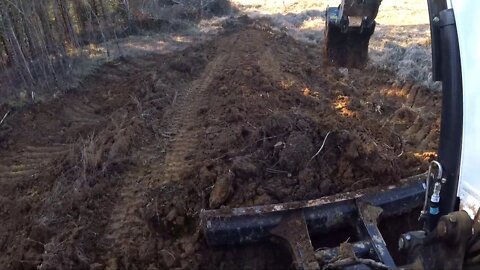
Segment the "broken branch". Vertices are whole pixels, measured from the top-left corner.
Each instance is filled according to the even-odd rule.
[[[6,113],[0,121],[0,126],[1,126],[9,114],[10,112],[10,110],[6,112]]]

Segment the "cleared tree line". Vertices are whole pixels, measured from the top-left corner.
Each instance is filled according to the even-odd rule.
[[[168,0],[0,0],[0,87],[7,87],[11,89],[26,90],[34,99],[35,89],[57,86],[60,77],[71,68],[71,56],[80,51],[78,49],[90,44],[100,43],[135,33],[146,23],[145,8],[170,6],[175,5],[198,5],[201,10],[205,1],[185,0],[180,1]],[[108,57],[109,52],[107,47],[106,53]]]

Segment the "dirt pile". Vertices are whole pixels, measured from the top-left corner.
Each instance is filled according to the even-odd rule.
[[[13,269],[99,269],[238,268],[238,257],[245,267],[266,268],[282,251],[266,247],[228,252],[208,250],[204,243],[199,228],[198,214],[201,209],[255,205],[309,199],[346,191],[393,183],[404,177],[423,172],[436,147],[439,124],[439,96],[431,93],[421,86],[396,82],[391,73],[373,69],[347,70],[324,66],[322,48],[300,43],[283,34],[273,32],[266,22],[244,20],[227,23],[225,33],[212,41],[174,54],[122,60],[105,66],[75,91],[47,104],[40,104],[13,114],[0,133],[1,156],[0,177],[0,216],[3,223],[0,229],[0,268]]]

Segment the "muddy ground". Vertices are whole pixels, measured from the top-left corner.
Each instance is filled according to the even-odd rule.
[[[77,89],[47,103],[34,105],[12,112],[0,128],[0,269],[194,269],[269,268],[273,265],[287,267],[283,251],[269,247],[212,252],[206,247],[199,228],[198,216],[201,209],[257,205],[311,199],[342,192],[396,183],[401,178],[424,172],[429,159],[435,156],[438,138],[440,96],[417,84],[397,81],[392,73],[376,69],[347,70],[325,65],[320,47],[301,43],[284,34],[272,31],[267,20],[244,19],[227,21],[224,32],[213,40],[172,54],[120,59],[101,68]]]

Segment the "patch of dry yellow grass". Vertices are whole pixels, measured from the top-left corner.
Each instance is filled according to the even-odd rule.
[[[381,4],[379,13],[377,19],[378,23],[382,25],[394,25],[398,26],[403,25],[409,25],[428,24],[427,2],[423,0],[383,0]],[[232,3],[236,5],[246,12],[252,12],[266,15],[295,13],[299,13],[313,9],[324,11],[327,6],[336,6],[340,4],[341,0],[232,0]]]

